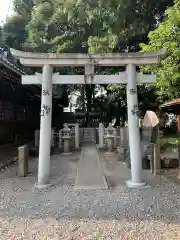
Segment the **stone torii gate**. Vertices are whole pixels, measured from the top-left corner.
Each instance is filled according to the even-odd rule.
[[[51,122],[52,116],[52,84],[127,84],[127,96],[128,116],[129,138],[131,165],[131,180],[126,183],[130,187],[141,187],[145,185],[145,183],[142,179],[141,175],[142,169],[142,165],[140,141],[138,111],[137,84],[143,84],[154,83],[157,78],[153,75],[146,75],[136,72],[136,66],[150,64],[154,64],[158,62],[158,57],[164,54],[164,51],[161,51],[153,53],[132,53],[110,54],[65,54],[43,53],[35,53],[23,52],[11,49],[12,54],[17,57],[24,66],[33,67],[42,67],[42,74],[37,74],[32,76],[26,75],[22,76],[22,84],[42,84],[41,112],[40,135],[39,162],[38,171],[38,181],[36,186],[40,188],[47,187],[50,183],[51,168],[50,161]],[[126,72],[123,72],[118,75],[94,75],[94,65],[99,66],[126,66]],[[53,74],[53,66],[57,67],[76,66],[85,66],[85,75],[60,75],[56,73]]]

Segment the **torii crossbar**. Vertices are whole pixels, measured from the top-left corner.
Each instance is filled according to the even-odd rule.
[[[103,54],[73,54],[35,53],[23,52],[11,49],[11,53],[15,56],[19,58],[21,63],[25,66],[34,67],[42,67],[42,74],[36,74],[32,76],[26,75],[22,76],[22,84],[42,84],[41,113],[39,158],[38,175],[38,180],[37,187],[47,187],[50,182],[50,152],[51,130],[52,106],[52,84],[126,84],[127,94],[128,118],[129,138],[131,165],[131,180],[126,183],[130,187],[141,187],[145,185],[145,183],[142,179],[142,165],[140,141],[138,114],[137,84],[147,84],[156,82],[156,75],[148,75],[136,72],[136,66],[150,64],[154,64],[158,62],[158,57],[162,56],[165,52],[164,50],[156,52],[146,53],[129,53],[113,54],[109,53]],[[119,73],[119,75],[94,75],[94,65],[99,66],[126,66],[126,72]],[[72,66],[85,66],[85,75],[60,75],[56,73],[53,74],[53,66],[59,67]]]
[[[88,84],[99,84],[97,85],[104,84],[127,84],[127,76],[126,72],[122,72],[118,74],[120,75],[94,75],[91,80],[90,82],[85,81],[85,76],[83,75],[62,75],[56,74],[56,73],[52,75],[52,84],[81,84],[79,85]],[[38,84],[41,85],[42,83],[43,75],[41,74],[37,74],[35,75],[23,75],[22,78],[22,84],[30,85],[34,84]],[[138,73],[136,74],[137,84],[151,84],[156,82],[156,76],[147,74]]]

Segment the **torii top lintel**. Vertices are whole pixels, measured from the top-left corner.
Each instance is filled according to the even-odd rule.
[[[13,49],[11,49],[11,54],[20,59],[21,64],[25,65],[23,66],[39,67],[47,64],[55,66],[83,66],[87,64],[91,64],[99,66],[123,66],[128,64],[143,65],[149,64],[153,64],[158,62],[158,57],[159,57],[165,54],[165,50],[161,50],[156,52],[144,52],[122,53],[117,53],[119,54],[112,53],[90,54],[68,53],[42,53],[26,52],[20,51]]]

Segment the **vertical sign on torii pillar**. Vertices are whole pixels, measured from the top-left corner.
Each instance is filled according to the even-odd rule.
[[[144,75],[140,73],[136,73],[136,66],[150,64],[154,64],[158,62],[158,57],[163,55],[165,51],[142,53],[98,54],[89,55],[87,54],[64,54],[42,53],[27,53],[11,49],[12,54],[20,59],[20,61],[23,65],[31,67],[43,67],[43,74],[39,75],[27,76],[29,75],[22,76],[22,84],[42,84],[41,116],[40,139],[39,161],[38,174],[38,180],[37,187],[45,187],[49,185],[50,181],[50,151],[51,129],[52,103],[52,84],[127,84],[127,98],[128,116],[129,136],[129,140],[131,164],[131,180],[127,182],[127,185],[134,188],[141,187],[145,185],[141,175],[142,171],[142,163],[140,141],[138,111],[137,84],[143,84],[154,83],[157,78],[153,75]],[[79,75],[66,75],[62,76],[57,74],[52,74],[53,66],[59,67],[70,66],[85,66],[85,76]],[[94,75],[94,65],[101,66],[126,66],[126,72],[121,73],[118,75]]]

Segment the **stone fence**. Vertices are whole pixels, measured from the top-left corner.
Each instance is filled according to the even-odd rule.
[[[79,145],[83,144],[85,142],[93,142],[97,144],[100,148],[104,148],[106,146],[107,142],[108,128],[104,128],[103,124],[99,123],[99,128],[91,128],[93,127],[85,128],[81,128],[80,129],[79,124],[67,124],[70,130],[71,142],[72,149],[73,148],[79,148]],[[116,127],[118,128],[113,128],[113,144],[115,148],[122,146],[127,146],[129,137],[128,134],[128,127],[122,127],[124,128]],[[56,133],[54,129],[52,129],[51,140],[51,147],[59,148],[62,149],[63,139],[64,130],[62,129],[61,129],[57,132]],[[35,133],[35,147],[39,147],[40,134],[40,130],[36,130]]]
[[[127,159],[130,159],[129,144],[129,134],[128,127],[119,127],[115,128],[110,125],[106,128],[104,126],[101,122],[98,128],[88,127],[90,128],[80,128],[78,124],[65,124],[63,129],[56,132],[52,129],[51,147],[56,148],[63,152],[65,151],[64,146],[65,148],[65,142],[69,141],[68,146],[70,145],[70,151],[74,149],[78,149],[83,143],[88,142],[92,142],[97,144],[99,148],[107,149],[110,152],[118,150],[120,158],[126,156]],[[152,163],[151,169],[155,168],[154,172],[157,172],[160,168],[159,164],[160,164],[158,159],[160,159],[159,146],[153,138],[153,128],[143,128],[141,131],[141,138],[142,158],[146,158],[147,155],[149,158],[154,159],[154,166]],[[35,147],[39,147],[40,130],[35,130]],[[157,139],[157,133],[156,136]]]
[[[85,142],[92,142],[96,143],[99,147],[100,148],[106,148],[107,144],[108,138],[112,138],[113,149],[128,147],[129,143],[129,136],[128,127],[119,127],[115,128],[110,125],[109,125],[106,129],[102,123],[100,123],[98,128],[88,127],[90,128],[81,128],[80,129],[79,124],[65,124],[69,129],[69,134],[71,138],[71,148],[74,149],[78,149],[80,145],[84,143]],[[62,149],[63,148],[63,144],[64,128],[57,131],[56,132],[53,128],[52,130],[51,143],[51,147]],[[151,134],[152,134],[151,130],[147,129],[143,130],[143,134],[141,134],[141,140],[145,142],[150,142]],[[35,146],[39,148],[40,131],[36,129],[35,134]]]
[[[97,128],[90,128],[92,127],[85,128],[81,128],[80,129],[79,124],[66,124],[66,125],[69,129],[69,135],[71,138],[71,148],[74,149],[78,149],[80,145],[81,145],[85,142],[93,142],[97,144],[99,143],[99,129]],[[65,128],[61,129],[57,132],[57,131],[52,130],[51,139],[51,147],[57,148],[61,150],[63,149],[63,143],[64,129]],[[36,130],[35,133],[35,147],[39,147],[40,135],[40,130]]]

